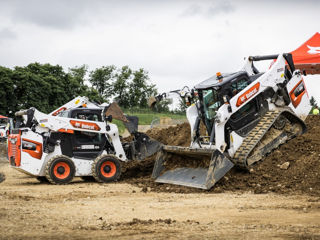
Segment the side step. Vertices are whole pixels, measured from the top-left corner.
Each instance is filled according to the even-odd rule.
[[[208,190],[226,174],[234,165],[230,160],[217,150],[207,149],[194,149],[186,147],[172,146],[163,146],[162,150],[158,153],[152,175],[156,182],[161,183],[166,183],[204,189]],[[198,167],[194,168],[182,167],[178,167],[174,169],[167,170],[165,169],[166,161],[175,161],[175,155],[186,156],[186,164],[189,157],[196,158],[199,162],[205,158],[210,159],[210,162],[208,168]],[[169,159],[168,155],[174,155],[170,157],[173,159]]]

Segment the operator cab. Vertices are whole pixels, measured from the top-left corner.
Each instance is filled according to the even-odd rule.
[[[241,71],[239,72],[223,74],[219,76],[214,76],[202,82],[195,86],[196,91],[198,92],[202,110],[203,120],[206,126],[209,133],[211,132],[217,110],[224,104],[223,98],[225,97],[229,100],[239,92],[249,85],[252,81],[251,79],[245,71]]]
[[[91,121],[96,121],[103,122],[102,117],[101,112],[102,114],[102,109],[93,108],[95,109],[87,108],[73,108],[75,109],[71,109],[61,112],[56,116],[61,117],[79,119]]]
[[[207,129],[208,134],[210,135],[214,129],[214,123],[216,115],[218,110],[225,102],[226,99],[228,101],[261,76],[264,73],[258,73],[250,77],[246,71],[239,71],[239,72],[223,74],[218,76],[214,76],[202,82],[195,86],[195,90],[198,92],[200,103],[200,110],[202,119]],[[232,114],[226,126],[233,130],[238,130],[244,127],[259,117],[260,103],[261,105],[259,98],[254,99]]]
[[[55,133],[59,138],[62,137],[61,141],[65,141],[65,144],[61,144],[63,154],[72,157],[80,158],[85,159],[93,159],[97,157],[106,147],[104,146],[111,147],[111,145],[104,134],[82,131],[74,131],[74,134],[59,133]],[[56,116],[60,117],[71,118],[80,120],[102,122],[102,109],[92,108],[74,108],[61,112]]]

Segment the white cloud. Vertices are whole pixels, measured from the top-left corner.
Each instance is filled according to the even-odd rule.
[[[5,41],[11,40],[16,38],[17,36],[17,34],[12,31],[11,30],[7,28],[2,28],[4,29],[0,29],[0,42]]]
[[[144,67],[150,74],[152,80],[162,92],[186,85],[193,86],[197,83],[213,75],[218,71],[229,72],[238,70],[243,65],[243,58],[249,55],[261,55],[292,51],[319,30],[320,16],[318,12],[320,1],[225,1],[145,1],[122,1],[82,0],[54,1],[42,0],[14,1],[0,1],[0,65],[8,66],[25,65],[35,61],[44,63],[59,64],[67,68],[87,63],[91,69],[105,65],[114,64],[118,66],[128,65],[134,68]],[[316,96],[320,103],[320,94],[313,90],[318,88],[317,76],[311,79],[307,78],[307,83],[310,87],[309,93]]]

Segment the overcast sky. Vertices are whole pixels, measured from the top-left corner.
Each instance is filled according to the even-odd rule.
[[[147,0],[141,1],[129,0],[125,1],[79,0],[0,0],[0,65],[8,67],[23,66],[33,62],[56,64],[62,65],[66,70],[71,67],[87,64],[90,70],[106,65],[114,64],[119,67],[127,65],[134,69],[143,68],[148,71],[152,82],[156,84],[160,91],[168,91],[187,85],[191,87],[218,72],[230,72],[239,70],[244,63],[244,57],[251,55],[265,55],[292,51],[298,47],[315,33],[320,31],[320,1],[279,0],[259,1],[194,1],[162,0],[157,1]],[[320,104],[320,76],[305,77],[309,95],[314,95]]]

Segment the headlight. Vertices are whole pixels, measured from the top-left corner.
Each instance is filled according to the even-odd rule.
[[[30,142],[24,141],[22,141],[22,149],[31,150],[36,150],[36,144]]]

